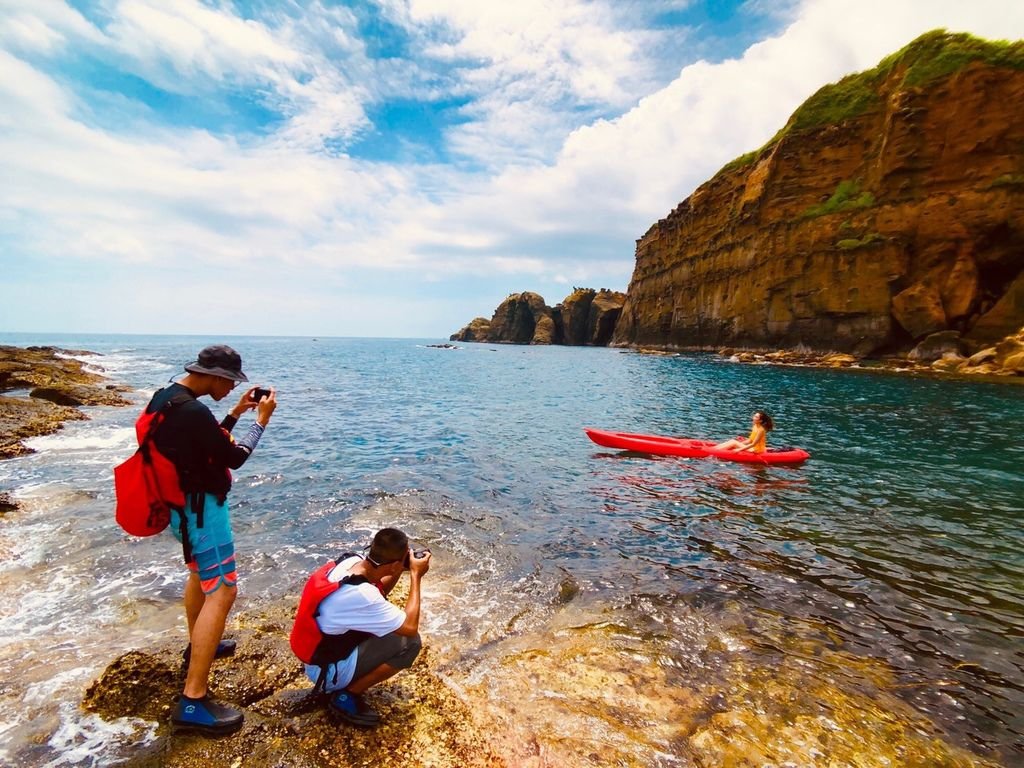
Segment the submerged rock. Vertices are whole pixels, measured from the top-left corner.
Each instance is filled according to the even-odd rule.
[[[0,515],[9,512],[14,511],[18,508],[17,504],[12,501],[7,493],[0,493]]]

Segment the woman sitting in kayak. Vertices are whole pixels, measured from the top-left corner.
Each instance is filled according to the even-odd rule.
[[[741,438],[729,440],[713,446],[717,450],[726,450],[749,451],[755,453],[764,453],[767,449],[766,443],[767,433],[773,429],[774,425],[772,418],[767,412],[761,410],[754,412],[752,418],[752,428],[749,436],[745,439]]]

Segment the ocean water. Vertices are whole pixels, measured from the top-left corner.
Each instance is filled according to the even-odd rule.
[[[512,727],[544,737],[586,765],[590,739],[613,751],[620,765],[693,765],[692,743],[643,724],[644,695],[621,695],[654,684],[678,714],[683,696],[700,699],[694,712],[719,696],[765,697],[758,669],[794,699],[810,680],[848,696],[885,694],[930,723],[936,737],[1008,766],[1024,765],[1024,390],[1007,384],[862,372],[737,365],[712,356],[654,357],[615,350],[464,344],[453,350],[430,347],[431,340],[6,335],[0,343],[50,345],[101,352],[87,362],[133,389],[139,407],[205,344],[225,340],[241,352],[251,381],[278,388],[279,407],[257,451],[237,475],[231,499],[244,610],[296,594],[309,571],[342,548],[363,545],[379,526],[397,525],[435,553],[424,596],[424,634],[454,685],[501,711],[511,696],[529,700]],[[180,551],[169,535],[142,540],[124,536],[113,521],[111,467],[132,452],[135,408],[86,408],[91,418],[29,442],[37,453],[0,463],[0,487],[23,507],[0,521],[0,634],[0,764],[112,765],[156,735],[152,724],[102,721],[77,709],[83,690],[120,652],[183,636]],[[588,442],[583,426],[714,439],[745,433],[754,408],[769,409],[777,423],[769,442],[804,447],[813,457],[802,467],[753,467],[706,459],[659,458],[611,451]],[[582,670],[603,669],[606,688],[566,671],[586,657]],[[783,709],[763,713],[768,728],[795,719]],[[234,400],[210,405],[220,417]]]

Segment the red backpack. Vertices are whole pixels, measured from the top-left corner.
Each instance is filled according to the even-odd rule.
[[[348,658],[363,640],[372,636],[369,632],[351,629],[339,635],[324,634],[317,623],[321,603],[329,596],[346,584],[357,585],[371,582],[363,575],[349,575],[337,582],[331,582],[328,577],[336,565],[357,554],[348,552],[327,563],[312,574],[305,585],[290,636],[290,644],[294,653],[302,662],[320,667],[320,673],[314,687],[314,693],[323,691],[327,678],[328,665]],[[377,588],[381,590],[380,583],[373,583]]]
[[[115,516],[118,523],[127,533],[136,536],[152,536],[164,530],[169,523],[171,508],[184,509],[185,501],[176,466],[157,449],[153,439],[157,429],[172,409],[194,398],[186,393],[179,393],[172,397],[157,411],[150,413],[145,409],[136,422],[136,433],[139,447],[133,456],[114,468],[114,480],[116,500]]]

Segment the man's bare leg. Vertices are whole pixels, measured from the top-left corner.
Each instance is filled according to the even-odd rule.
[[[350,693],[360,695],[372,686],[377,684],[395,675],[400,670],[387,664],[382,664],[375,668],[358,679],[350,683],[346,688]]]
[[[217,646],[222,636],[227,616],[236,598],[237,587],[222,584],[212,593],[204,596],[203,603],[190,629],[192,648],[183,694],[191,698],[200,698],[206,694],[210,669],[214,658]],[[188,598],[188,588],[186,588],[186,603]]]

